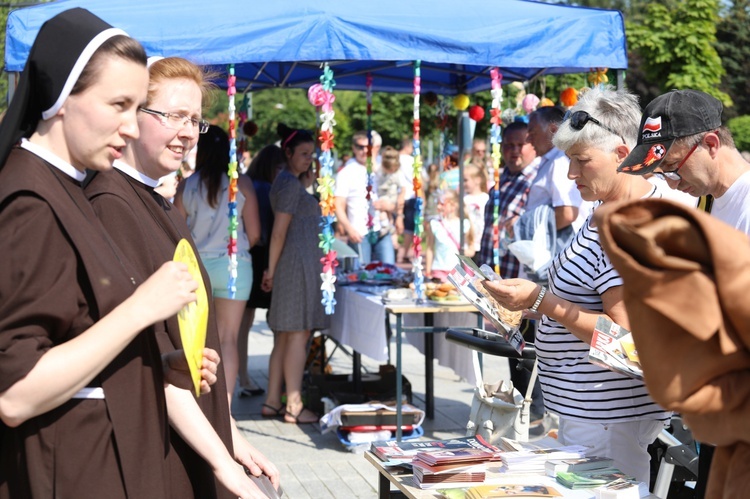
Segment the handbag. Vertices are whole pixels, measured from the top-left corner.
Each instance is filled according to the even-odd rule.
[[[478,354],[475,350],[471,352],[477,384],[475,388],[469,420],[466,427],[466,436],[472,436],[479,435],[491,444],[495,444],[502,436],[519,441],[528,441],[531,395],[539,370],[535,360],[531,376],[525,397],[509,383],[503,380],[492,384],[483,383]]]

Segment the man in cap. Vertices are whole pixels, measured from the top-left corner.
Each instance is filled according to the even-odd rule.
[[[722,125],[721,116],[723,107],[720,101],[704,92],[693,90],[673,90],[654,99],[646,108],[642,117],[637,145],[617,170],[631,174],[652,174],[664,179],[670,187],[703,199],[698,206],[724,222],[745,233],[750,235],[750,165],[736,148],[731,133]],[[698,482],[696,488],[697,497],[703,497],[708,473],[713,453],[713,447],[703,443],[700,454]]]
[[[631,174],[644,174],[651,173],[666,180],[669,186],[697,197],[710,195],[714,200],[701,207],[714,216],[741,231],[750,234],[750,165],[736,148],[731,133],[721,123],[722,105],[720,101],[706,93],[694,90],[674,90],[656,98],[646,108],[641,122],[638,143],[631,153],[619,167],[618,171]]]

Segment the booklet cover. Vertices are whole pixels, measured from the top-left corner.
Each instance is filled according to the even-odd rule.
[[[370,449],[377,457],[384,461],[392,461],[411,462],[416,454],[428,450],[454,450],[477,449],[495,453],[499,451],[498,448],[490,444],[480,436],[476,436],[464,437],[444,440],[422,441],[411,442],[407,441],[398,442],[394,441],[381,441],[373,442]]]
[[[643,380],[643,372],[639,362],[638,356],[631,333],[606,317],[600,316],[597,320],[592,338],[589,354],[589,362],[639,380]]]
[[[457,255],[460,261],[453,270],[448,274],[447,278],[465,298],[479,310],[485,318],[493,324],[502,337],[520,353],[526,345],[519,328],[522,312],[511,312],[499,305],[478,283],[483,280],[494,280],[501,279],[496,274],[488,275],[477,267],[472,260],[462,255]]]

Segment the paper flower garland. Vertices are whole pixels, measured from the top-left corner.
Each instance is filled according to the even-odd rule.
[[[455,108],[460,111],[463,111],[467,109],[470,103],[469,97],[465,94],[459,94],[454,97],[453,102]]]
[[[334,188],[335,184],[333,174],[334,162],[332,152],[334,145],[334,138],[333,129],[336,123],[333,105],[335,98],[332,92],[335,85],[333,73],[326,62],[323,74],[320,78],[321,83],[313,85],[308,89],[308,98],[311,104],[318,108],[320,121],[320,133],[319,138],[321,154],[320,159],[320,174],[316,191],[320,194],[321,219],[320,223],[319,246],[324,254],[320,261],[322,266],[321,281],[322,302],[326,314],[331,315],[335,312],[336,301],[334,297],[336,280],[335,269],[338,264],[336,251],[332,250],[334,239],[333,223],[335,219]]]
[[[228,197],[229,237],[229,242],[227,246],[229,262],[229,277],[227,286],[230,299],[234,299],[236,292],[236,281],[238,273],[237,252],[238,220],[238,214],[236,198],[238,190],[238,184],[236,133],[235,112],[236,78],[234,64],[229,65],[227,84],[230,152],[228,169],[227,174],[229,178]]]
[[[424,227],[424,217],[423,213],[424,201],[422,194],[422,162],[420,142],[420,104],[421,82],[421,61],[417,60],[414,64],[414,79],[413,146],[413,188],[415,196],[414,230],[413,241],[414,255],[412,268],[414,277],[413,281],[418,301],[425,300],[425,292],[421,246]]]
[[[493,231],[492,235],[493,249],[493,254],[492,261],[495,272],[500,274],[499,263],[499,221],[500,177],[500,167],[501,155],[500,146],[502,138],[501,135],[501,106],[503,98],[502,93],[502,75],[498,68],[494,68],[490,71],[491,81],[491,92],[492,100],[491,109],[491,131],[490,140],[493,169],[495,195],[493,206]]]
[[[374,214],[372,202],[372,193],[374,177],[373,174],[373,166],[372,149],[373,145],[372,136],[372,86],[373,80],[371,74],[367,72],[366,79],[366,128],[368,141],[366,161],[367,183],[366,187],[367,215],[366,223],[367,231],[367,240],[372,245],[376,245],[378,238],[378,233],[374,231]]]

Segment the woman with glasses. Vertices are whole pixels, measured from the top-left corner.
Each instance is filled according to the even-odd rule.
[[[590,216],[571,242],[554,260],[549,273],[549,289],[522,279],[510,279],[499,282],[486,282],[485,287],[499,303],[511,310],[525,310],[542,315],[535,341],[539,366],[539,376],[546,408],[559,416],[559,441],[565,445],[579,444],[589,447],[587,454],[614,458],[616,468],[649,484],[649,456],[647,449],[661,431],[669,415],[650,398],[643,382],[605,369],[589,362],[588,355],[594,327],[599,317],[603,316],[627,329],[630,323],[623,302],[622,280],[601,248],[597,229]],[[609,88],[594,88],[583,95],[561,124],[552,142],[570,158],[568,177],[574,180],[584,200],[596,202],[595,208],[602,204],[651,197],[661,197],[666,186],[656,186],[641,177],[617,173],[617,168],[636,144],[641,112],[634,94]]]
[[[41,26],[0,131],[0,251],[3,263],[0,287],[0,498],[62,497],[89,498],[164,497],[168,490],[164,461],[167,427],[161,358],[153,333],[142,330],[171,316],[196,299],[196,284],[183,264],[170,262],[142,274],[112,242],[85,196],[82,185],[87,170],[107,172],[129,142],[138,138],[137,107],[145,99],[148,81],[145,52],[137,42],[84,9],[75,8],[56,15]]]
[[[183,217],[174,206],[155,191],[160,179],[178,170],[184,157],[195,145],[202,130],[208,127],[201,118],[203,96],[212,88],[203,70],[185,59],[171,57],[158,60],[149,64],[149,83],[146,104],[139,108],[138,118],[140,137],[126,148],[122,158],[114,162],[114,171],[96,174],[86,187],[86,193],[115,243],[140,270],[146,272],[172,259],[178,242],[183,238],[193,242]],[[173,429],[170,435],[171,447],[167,456],[171,498],[256,497],[260,494],[235,459],[258,475],[261,471],[255,461],[273,477],[275,469],[247,443],[231,421],[226,393],[227,379],[219,371],[214,389],[195,400],[190,385],[168,384],[165,388],[169,419]],[[177,316],[155,324],[154,330],[161,351],[166,354],[182,348]],[[209,294],[209,318],[206,339],[209,356],[221,348],[216,323],[216,310],[212,305]],[[208,287],[208,276],[203,269],[203,279]]]

